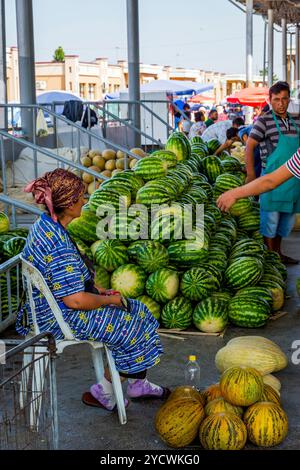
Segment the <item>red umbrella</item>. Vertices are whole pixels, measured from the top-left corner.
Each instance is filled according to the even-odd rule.
[[[189,102],[196,103],[214,102],[214,99],[215,98],[206,96],[199,94],[198,95],[194,95],[190,100],[189,98]]]
[[[241,105],[246,106],[257,107],[255,106],[263,107],[268,102],[269,98],[269,87],[249,87],[241,90],[227,97],[227,102]]]

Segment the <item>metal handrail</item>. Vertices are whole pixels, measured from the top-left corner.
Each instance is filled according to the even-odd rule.
[[[13,206],[18,208],[36,215],[40,215],[44,212],[39,209],[35,207],[30,205],[14,199],[2,193],[0,193],[0,201],[4,203],[5,204]]]

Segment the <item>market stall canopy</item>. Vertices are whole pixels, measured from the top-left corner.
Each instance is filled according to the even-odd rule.
[[[272,8],[274,12],[274,22],[281,26],[281,19],[286,18],[288,23],[294,24],[300,22],[300,0],[254,0],[253,6],[255,13],[265,16],[267,16],[267,12],[269,8]],[[241,4],[246,5],[246,0],[235,0],[236,2]]]
[[[55,91],[50,91],[44,92],[38,95],[37,98],[37,104],[46,105],[44,104],[60,103],[64,103],[67,101],[73,100],[84,101],[81,97],[71,92],[66,91],[54,90]],[[63,105],[59,106],[55,106],[55,112],[59,114],[62,114],[64,107]]]
[[[261,107],[268,103],[269,97],[269,87],[249,87],[241,90],[227,97],[227,102],[230,103],[237,104],[245,106],[250,106],[254,107],[258,106]]]
[[[216,100],[215,99],[214,97],[207,96],[200,94],[196,94],[198,95],[194,95],[191,99],[190,97],[189,102],[196,103],[212,103]]]
[[[141,93],[150,92],[164,92],[175,95],[190,95],[204,92],[212,89],[215,87],[211,84],[203,84],[195,82],[190,81],[168,80],[153,80],[147,84],[141,85],[140,89]]]

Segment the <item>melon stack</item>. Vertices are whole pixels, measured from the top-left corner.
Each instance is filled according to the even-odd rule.
[[[209,450],[239,450],[243,449],[247,441],[257,446],[264,447],[272,447],[280,444],[286,438],[288,430],[288,418],[282,407],[280,397],[280,382],[274,377],[270,375],[263,376],[261,370],[267,370],[262,366],[263,354],[259,358],[254,354],[251,362],[258,368],[248,366],[238,349],[239,345],[247,344],[248,348],[260,347],[262,352],[267,351],[273,354],[274,371],[278,370],[286,365],[286,357],[277,345],[268,339],[261,337],[243,337],[233,339],[228,346],[235,344],[235,355],[233,359],[236,364],[238,357],[243,365],[234,365],[227,368],[222,372],[219,383],[211,385],[201,393],[189,387],[181,386],[174,390],[167,401],[158,411],[155,421],[155,427],[161,438],[168,446],[180,448],[190,444],[200,442],[203,448]]]
[[[78,242],[81,250],[92,256],[95,264],[104,276],[106,284],[130,298],[140,298],[165,328],[183,330],[192,326],[204,332],[213,333],[223,331],[227,323],[248,328],[258,328],[264,326],[272,314],[282,308],[287,272],[277,253],[268,251],[259,232],[260,217],[258,203],[250,198],[243,199],[232,206],[230,214],[221,213],[216,204],[217,198],[226,190],[243,185],[245,178],[240,162],[224,151],[218,158],[213,154],[220,145],[215,139],[205,144],[198,136],[189,141],[183,134],[177,132],[171,135],[164,150],[159,150],[139,160],[132,170],[120,171],[94,191],[80,218],[73,221],[68,228],[71,234]],[[203,217],[198,217],[198,208],[204,208]],[[189,222],[192,233],[185,232]]]

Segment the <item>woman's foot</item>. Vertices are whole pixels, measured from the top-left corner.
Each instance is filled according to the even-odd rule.
[[[109,411],[113,411],[116,407],[116,400],[113,391],[111,383],[105,379],[102,383],[92,385],[90,389],[90,397],[87,395],[85,395],[85,400],[83,400],[85,404],[92,406],[96,406],[97,402],[99,403],[99,407],[101,407]],[[128,399],[124,399],[125,408],[129,405]]]
[[[143,398],[153,398],[164,399],[168,397],[171,393],[169,389],[152,383],[145,379],[138,379],[134,380],[129,378],[129,383],[127,389],[127,394],[130,398],[134,399]]]

